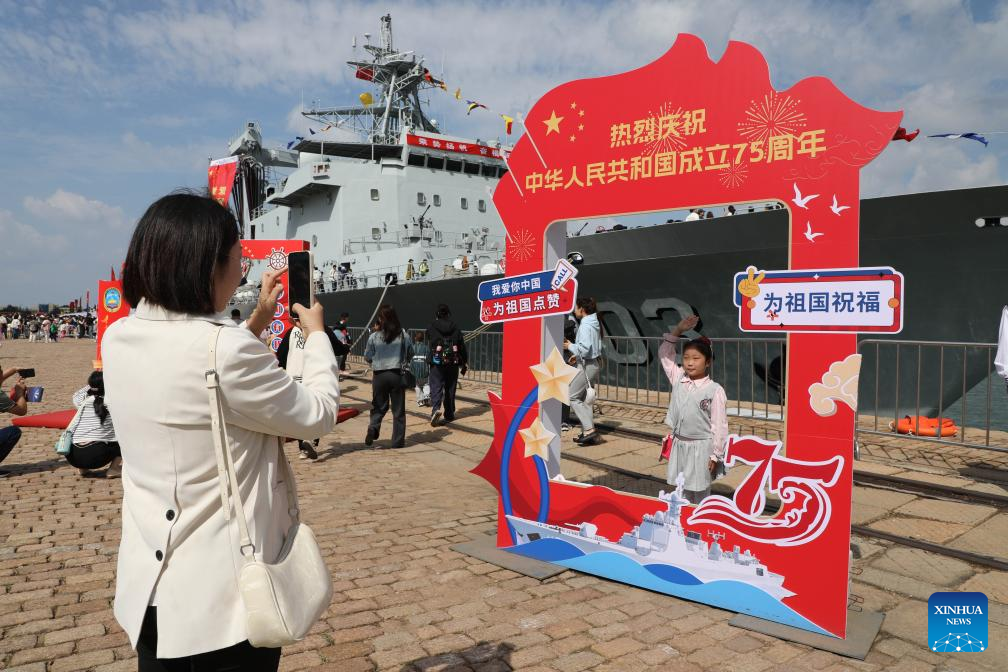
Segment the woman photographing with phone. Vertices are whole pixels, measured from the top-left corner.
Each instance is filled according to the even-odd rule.
[[[281,288],[275,272],[264,274],[260,301],[245,327],[232,325],[222,312],[242,279],[242,250],[236,220],[229,210],[208,197],[174,193],[153,203],[139,220],[128,248],[123,274],[124,296],[136,312],[108,328],[102,346],[106,402],[114,415],[116,433],[123,459],[122,539],[119,552],[114,613],[138,653],[138,670],[277,670],[281,650],[277,646],[256,648],[248,641],[260,624],[247,616],[244,569],[256,563],[276,563],[298,521],[293,479],[278,437],[310,440],[328,433],[335,425],[339,400],[336,360],[323,329],[323,307],[293,305],[306,336],[300,385],[278,366],[275,355],[255,337],[272,317]],[[318,581],[317,596],[332,590],[327,572],[310,575]]]

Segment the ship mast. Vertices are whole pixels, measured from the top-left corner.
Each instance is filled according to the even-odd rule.
[[[436,124],[425,115],[420,99],[420,91],[442,86],[424,66],[422,57],[418,60],[413,52],[398,52],[393,47],[391,15],[381,17],[380,45],[364,44],[364,49],[371,54],[372,60],[353,60],[347,62],[358,79],[371,82],[378,90],[373,104],[349,107],[312,108],[301,113],[306,117],[359,133],[371,144],[398,144],[403,127],[416,131],[440,133]]]

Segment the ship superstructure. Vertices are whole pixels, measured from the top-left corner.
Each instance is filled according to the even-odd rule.
[[[688,573],[703,584],[723,580],[744,582],[759,589],[779,600],[794,594],[783,587],[784,576],[770,572],[748,549],[743,551],[737,544],[731,551],[722,550],[719,541],[724,535],[714,533],[710,543],[704,540],[699,532],[685,530],[680,523],[681,506],[689,503],[682,495],[682,484],[674,492],[659,492],[659,499],[667,505],[667,510],[645,515],[640,524],[622,535],[618,542],[613,542],[597,533],[597,526],[586,521],[569,527],[555,526],[510,515],[506,517],[517,536],[519,546],[544,539],[558,539],[574,546],[584,553],[613,552],[627,557],[644,566],[668,565]]]
[[[298,239],[310,241],[316,265],[325,275],[327,289],[331,275],[338,277],[334,290],[381,286],[391,281],[403,282],[500,272],[505,236],[503,224],[491,201],[493,190],[507,169],[501,154],[501,144],[445,134],[424,110],[423,93],[443,86],[415,54],[394,49],[390,15],[381,18],[380,45],[363,45],[370,58],[347,61],[361,83],[375,90],[362,95],[360,105],[341,107],[313,107],[302,114],[318,124],[318,132],[297,140],[286,150],[263,148],[260,128],[252,121],[230,145],[230,154],[242,157],[238,191],[239,212],[244,211],[244,236],[263,239]],[[281,177],[281,169],[292,169]]]

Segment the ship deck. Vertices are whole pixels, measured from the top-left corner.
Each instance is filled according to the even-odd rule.
[[[305,521],[313,528],[333,576],[335,596],[328,613],[305,640],[284,650],[281,670],[485,670],[718,670],[933,670],[1002,670],[1005,662],[1003,646],[950,660],[925,648],[928,595],[940,590],[979,590],[990,598],[990,639],[996,643],[1008,639],[1008,572],[855,533],[856,560],[852,591],[863,601],[856,608],[886,613],[881,632],[865,662],[855,661],[730,626],[733,613],[569,571],[541,582],[455,552],[449,546],[493,532],[497,513],[496,491],[468,471],[483,457],[494,425],[485,402],[485,386],[463,379],[457,422],[433,429],[408,393],[407,448],[388,451],[388,418],[374,449],[363,447],[367,412],[343,424],[320,441],[318,462],[294,459]],[[0,522],[0,669],[121,671],[136,669],[134,654],[112,613],[122,493],[120,479],[82,478],[52,451],[56,430],[28,430],[2,466],[6,511]],[[900,534],[923,536],[949,547],[1005,558],[1008,512],[1002,507],[946,501],[889,489],[854,488],[855,522]],[[94,341],[45,345],[4,341],[3,358],[36,361],[37,378],[47,387],[46,398],[32,413],[62,409],[90,371]],[[961,473],[892,449],[867,456],[865,446],[856,468],[913,472],[917,478],[966,478]],[[568,478],[656,494],[659,485],[565,459],[563,471]],[[570,456],[597,449],[654,456],[656,445],[608,436],[602,447],[576,450],[566,434],[562,448]],[[367,410],[371,395],[369,379],[352,375],[342,385],[344,405]],[[603,407],[603,421],[611,423],[614,417]]]

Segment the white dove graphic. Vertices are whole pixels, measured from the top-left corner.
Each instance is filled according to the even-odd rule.
[[[814,243],[816,238],[825,234],[821,232],[817,233],[812,233],[811,223],[807,222],[805,235],[806,239]]]
[[[839,206],[838,204],[836,195],[834,193],[833,197],[833,201],[832,205],[830,209],[831,209],[833,213],[839,216],[842,211],[850,208],[850,206]]]
[[[806,210],[807,208],[806,204],[811,200],[819,196],[816,194],[803,197],[796,183],[793,183],[795,197],[792,201],[795,205]]]

